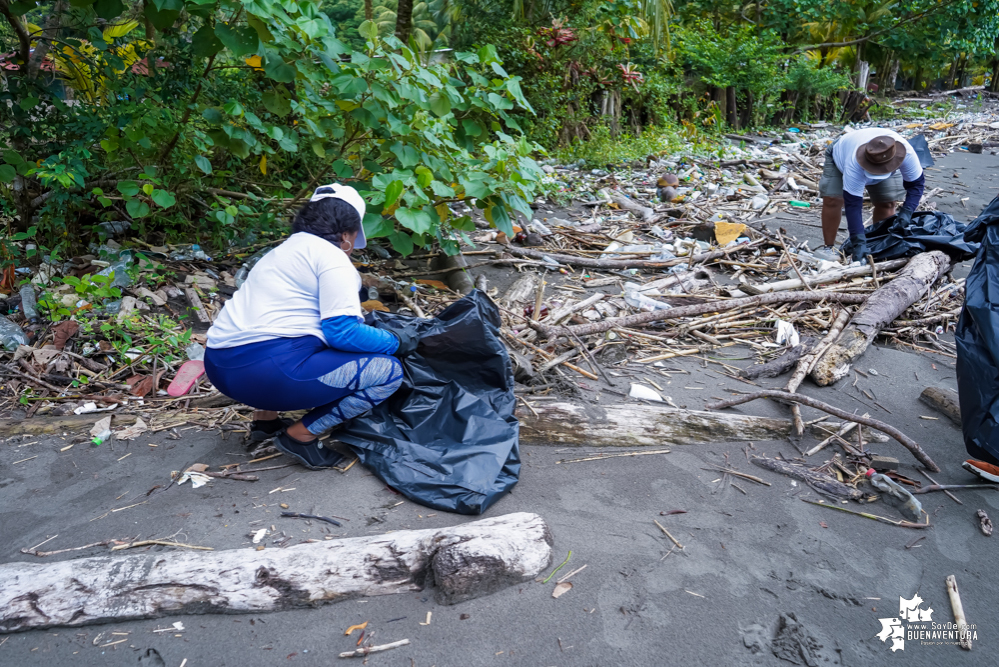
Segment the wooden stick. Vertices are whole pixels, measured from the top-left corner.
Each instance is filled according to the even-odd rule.
[[[731,407],[762,398],[769,398],[797,402],[823,411],[848,421],[852,421],[865,425],[883,432],[895,439],[909,450],[914,456],[918,460],[932,472],[940,472],[940,468],[922,448],[919,444],[891,425],[869,417],[858,416],[807,396],[772,390],[764,390],[735,398],[706,405],[709,410],[717,410]]]
[[[816,302],[826,300],[846,304],[859,304],[866,301],[867,295],[827,291],[798,292],[777,292],[741,298],[725,300],[711,300],[705,303],[649,312],[644,312],[624,317],[610,318],[590,324],[565,327],[550,327],[538,322],[531,322],[530,326],[546,337],[565,335],[571,333],[582,336],[600,333],[619,327],[629,327],[656,322],[731,310],[744,307],[803,301]]]
[[[849,431],[858,426],[855,422],[844,425],[837,433],[830,436],[819,443],[814,447],[804,453],[804,456],[809,456],[813,455],[838,438],[842,440],[842,436],[846,435]]]
[[[733,252],[749,249],[761,243],[766,239],[762,239],[746,243],[715,251],[694,255],[689,259],[685,257],[664,261],[638,260],[633,259],[619,260],[603,260],[553,253],[527,248],[521,248],[509,244],[504,247],[508,252],[516,256],[527,257],[534,259],[543,260],[546,256],[560,263],[591,268],[616,269],[624,270],[632,268],[664,269],[690,261],[697,262],[702,262],[725,257]]]
[[[956,623],[959,629],[959,638],[960,646],[966,650],[971,650],[972,646],[970,637],[966,629],[967,623],[955,576],[950,574],[946,579],[946,585],[948,594],[952,607]]]
[[[187,544],[164,540],[151,539],[153,540],[145,540],[116,545],[111,548],[111,551],[115,551],[143,546],[156,545],[179,547],[193,549],[197,550],[214,551],[214,548]]]
[[[962,505],[965,504],[953,494],[949,491],[944,491],[945,495],[946,495],[959,504]],[[934,485],[938,485],[938,483],[924,471],[917,468],[918,471],[924,476]]]
[[[385,651],[410,644],[410,639],[404,639],[387,644],[362,648],[353,651],[343,652],[339,654],[339,658],[362,657],[373,653]]]
[[[800,359],[794,373],[787,383],[785,390],[790,393],[794,393],[804,379],[825,352],[835,341],[849,320],[849,312],[843,308],[836,317],[827,334],[811,352]],[[795,403],[792,407],[795,435],[802,435],[804,428],[799,406]]]
[[[666,528],[654,518],[654,522],[662,531],[676,546],[682,550],[684,550],[683,546],[676,538],[672,536]]]
[[[813,501],[802,498],[803,502],[863,517],[891,525],[915,529],[924,529],[930,527],[927,514],[927,523],[924,524],[902,520],[893,520],[876,515],[864,512],[859,512],[828,503]]]

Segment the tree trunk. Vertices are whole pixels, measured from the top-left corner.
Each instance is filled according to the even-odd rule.
[[[365,20],[373,20],[373,0],[364,0],[364,14]]]
[[[944,87],[945,90],[950,90],[956,88],[955,79],[959,61],[959,57],[955,56],[951,63],[947,76]]]
[[[877,334],[925,294],[933,283],[950,269],[950,261],[947,255],[940,251],[932,251],[915,255],[905,268],[889,283],[874,292],[857,312],[849,324],[831,348],[820,358],[811,374],[812,379],[820,386],[830,385],[848,374],[852,363],[864,353]]]
[[[724,108],[725,104],[726,96],[726,89],[723,87],[713,87],[711,93],[711,99],[716,102],[718,106]]]
[[[504,587],[532,579],[551,563],[553,538],[543,519],[536,514],[516,513],[440,529],[398,531],[381,535],[302,544],[284,549],[171,552],[102,556],[49,563],[9,563],[0,565],[0,633],[24,630],[131,620],[177,614],[224,613],[257,613],[284,610],[367,596],[415,592],[433,580],[439,604],[451,604],[489,594]]]
[[[884,86],[884,92],[887,93],[895,91],[898,74],[901,62],[898,58],[892,60],[889,69],[888,77]]]
[[[532,410],[518,410],[517,415],[521,425],[520,440],[522,444],[608,448],[709,444],[724,442],[782,440],[791,434],[793,425],[790,420],[765,418],[746,415],[677,409],[632,403],[605,406],[557,402],[538,401],[532,404]],[[813,425],[814,433],[824,438],[829,434]],[[829,423],[822,423],[826,429],[833,428]]]
[[[726,88],[726,118],[729,125],[736,130],[740,129],[736,96],[736,90],[734,86],[730,86]]]
[[[964,86],[968,58],[968,54],[964,54],[960,60],[956,76],[955,88],[960,88]]]
[[[989,89],[992,92],[999,92],[999,55],[993,59],[992,70],[992,74]]]
[[[752,91],[748,89],[744,90],[745,102],[740,114],[740,122],[742,127],[749,127],[752,125],[753,109],[753,98]]]
[[[928,387],[920,394],[920,400],[924,403],[932,407],[946,415],[950,420],[960,428],[962,427],[959,398],[958,394],[953,390],[935,387]]]
[[[914,74],[913,85],[913,90],[917,91],[917,92],[922,90],[922,86],[923,68],[922,64],[918,65]]]
[[[403,44],[407,44],[411,33],[412,25],[412,20],[413,0],[398,0],[397,11],[397,17],[395,31],[395,35]]]

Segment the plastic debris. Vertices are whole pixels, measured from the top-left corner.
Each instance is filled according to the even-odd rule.
[[[782,320],[777,320],[774,325],[777,331],[776,336],[776,344],[781,345],[785,344],[793,347],[799,345],[800,341],[799,335],[793,324]]]
[[[899,501],[899,510],[908,520],[916,522],[921,519],[922,509],[920,502],[912,494],[889,477],[870,468],[865,475],[875,488]]]
[[[659,393],[649,387],[639,384],[632,383],[629,392],[629,396],[635,398],[660,402],[663,402],[663,399]]]
[[[19,345],[28,345],[29,339],[22,328],[4,316],[0,315],[0,346],[9,351],[15,351]]]

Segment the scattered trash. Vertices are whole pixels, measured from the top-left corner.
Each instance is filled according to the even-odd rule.
[[[559,598],[559,597],[573,588],[573,583],[566,581],[557,584],[554,589],[552,593],[552,598]]]
[[[387,644],[362,648],[353,651],[343,652],[339,654],[339,658],[360,657],[366,656],[372,653],[380,652],[411,644],[409,639],[404,639]]]
[[[114,432],[115,439],[124,441],[132,440],[148,430],[147,424],[140,418],[137,418],[133,425],[121,430]]]
[[[991,536],[993,531],[992,523],[986,512],[980,509],[976,513],[977,517],[979,518],[980,528],[982,532],[985,536]]]
[[[663,398],[659,393],[652,389],[643,385],[633,383],[629,392],[630,397],[653,401],[662,402]]]
[[[866,476],[868,480],[872,485],[883,493],[895,498],[900,504],[898,508],[903,515],[910,521],[919,521],[922,516],[922,507],[918,500],[907,490],[885,475],[877,472],[872,468],[867,471]]]
[[[22,328],[5,317],[0,314],[0,344],[6,351],[15,351],[19,345],[29,345],[29,340]]]
[[[799,335],[793,324],[778,319],[775,323],[775,327],[777,330],[775,342],[779,345],[788,345],[792,347],[799,345],[800,341]]]
[[[368,626],[369,621],[365,621],[365,622],[348,627],[345,632],[345,636],[349,636],[356,630],[363,630]]]

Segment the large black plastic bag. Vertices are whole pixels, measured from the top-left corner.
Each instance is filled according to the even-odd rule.
[[[956,366],[963,434],[968,452],[973,458],[989,458],[984,452],[999,460],[999,196],[969,226],[969,236],[981,241],[981,247],[965,283],[966,297],[955,335],[957,351],[957,362]]]
[[[931,250],[940,250],[946,252],[955,261],[965,260],[975,255],[978,250],[978,243],[970,241],[967,233],[972,226],[955,220],[952,216],[936,211],[915,212],[910,226],[904,227],[895,215],[877,223],[865,233],[870,252],[878,261],[914,255]],[[848,239],[843,246],[843,253],[850,254],[852,245]]]
[[[419,350],[403,359],[404,380],[400,389],[381,405],[345,425],[335,436],[353,447],[361,462],[391,487],[415,502],[437,509],[465,514],[481,514],[518,482],[520,463],[512,366],[506,349],[499,337],[500,320],[498,307],[482,292],[475,290],[430,320],[379,312],[373,313],[368,323],[383,329],[416,333],[421,339]]]

